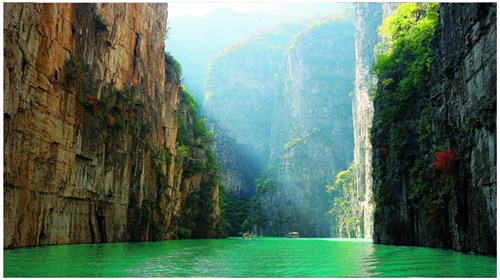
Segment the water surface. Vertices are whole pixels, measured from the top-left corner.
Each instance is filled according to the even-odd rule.
[[[376,245],[367,240],[321,239],[258,238],[251,240],[235,238],[225,239],[193,240],[177,240],[156,242],[61,245],[4,250],[4,277],[11,277],[496,277],[496,258],[483,256],[462,254],[455,251],[415,247]]]

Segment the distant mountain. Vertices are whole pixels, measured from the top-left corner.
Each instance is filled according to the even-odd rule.
[[[168,38],[165,45],[166,51],[170,52],[181,64],[183,69],[183,82],[188,90],[194,94],[196,101],[202,104],[203,96],[203,83],[206,67],[215,55],[227,47],[256,33],[261,30],[270,28],[283,22],[295,20],[306,17],[319,16],[320,12],[311,3],[311,9],[306,11],[300,15],[293,9],[284,5],[282,9],[277,9],[270,12],[236,12],[228,8],[220,9],[201,17],[189,16],[172,17],[168,23],[169,29]],[[331,10],[325,9],[322,14],[334,14],[347,4],[339,4],[331,3]],[[286,9],[290,9],[290,15],[284,15]]]

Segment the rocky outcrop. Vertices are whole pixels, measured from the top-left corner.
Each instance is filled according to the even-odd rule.
[[[339,170],[347,168],[352,159],[353,142],[351,102],[352,82],[355,61],[354,50],[353,22],[347,15],[346,18],[328,18],[317,22],[296,35],[288,47],[283,73],[284,81],[283,92],[276,96],[271,129],[270,164],[276,171],[274,186],[263,191],[260,203],[268,217],[268,224],[263,230],[264,234],[283,235],[290,231],[299,231],[302,236],[315,237],[331,237],[331,226],[325,214],[331,207],[331,202],[325,188]]]
[[[382,117],[376,112],[382,108],[375,101],[374,133],[373,146],[374,188],[377,203],[374,220],[374,241],[378,243],[415,245],[448,248],[460,251],[496,255],[496,65],[496,4],[440,4],[437,30],[431,45],[433,61],[430,70],[422,79],[427,82],[420,83],[412,106],[395,122],[388,124],[393,130],[380,134],[382,124],[376,122]]]
[[[218,217],[217,190],[202,191],[204,179],[214,176],[205,172],[185,174],[182,162],[186,155],[179,155],[177,136],[179,105],[182,99],[177,75],[165,61],[164,44],[167,16],[167,4],[12,4],[5,4],[4,32],[4,247],[70,243],[161,240],[176,237],[183,209],[192,193],[202,192],[212,206],[212,221],[205,235],[214,236]],[[197,151],[193,148],[188,148],[188,156]],[[199,152],[200,161],[205,156]]]

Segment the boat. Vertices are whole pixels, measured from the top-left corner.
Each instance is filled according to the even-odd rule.
[[[289,237],[287,238],[299,238],[300,236],[299,232],[288,232],[287,236]]]
[[[251,234],[249,233],[243,233],[242,238],[243,239],[252,239],[253,238]]]

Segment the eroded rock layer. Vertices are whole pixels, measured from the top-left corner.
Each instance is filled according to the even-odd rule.
[[[9,3],[4,6],[4,247],[12,247],[51,244],[97,242],[162,240],[176,237],[183,206],[191,194],[203,190],[203,179],[213,175],[202,172],[186,175],[181,162],[187,155],[177,155],[178,109],[181,100],[179,78],[165,60],[164,44],[167,16],[167,4],[55,4]],[[213,221],[205,235],[214,236],[218,220],[217,189],[212,188],[202,196],[213,205]],[[188,154],[193,157],[194,148],[189,147]]]

